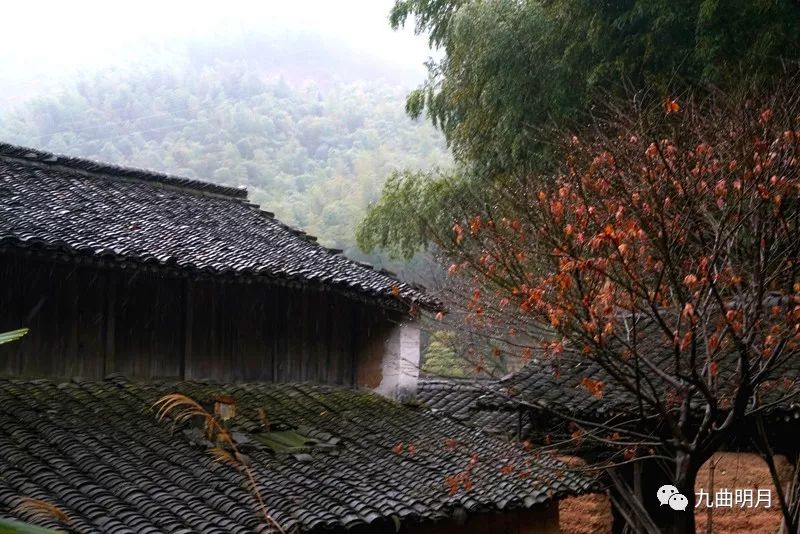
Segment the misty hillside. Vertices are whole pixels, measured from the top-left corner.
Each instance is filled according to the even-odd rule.
[[[345,49],[330,50],[323,41],[284,36],[280,39],[240,38],[221,47],[192,42],[166,60],[162,49],[157,63],[98,71],[74,80],[55,94],[31,97],[0,116],[0,140],[126,165],[149,168],[230,185],[247,185],[251,198],[286,221],[320,237],[325,244],[343,248],[355,256],[353,230],[369,203],[378,199],[385,178],[395,169],[447,165],[450,160],[441,137],[427,123],[411,121],[404,113],[404,100],[409,84],[401,80],[407,73],[395,73],[377,64],[359,63]]]

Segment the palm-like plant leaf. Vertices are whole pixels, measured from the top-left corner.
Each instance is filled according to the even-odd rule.
[[[14,520],[8,519],[0,519],[0,534],[56,534],[56,531],[40,527]]]
[[[44,500],[26,497],[16,506],[15,510],[17,513],[29,515],[33,517],[45,517],[53,519],[65,525],[71,525],[71,518],[63,511],[58,507]]]
[[[238,468],[241,467],[234,454],[220,447],[216,447],[209,450],[214,457],[214,462],[224,463]]]
[[[241,455],[232,436],[225,426],[221,423],[200,404],[188,396],[178,393],[172,393],[162,397],[153,404],[153,408],[156,412],[159,421],[163,421],[166,417],[171,417],[175,425],[199,416],[203,421],[203,426],[208,438],[220,445],[209,449],[216,462],[224,463],[243,471],[245,475],[247,488],[255,497],[262,514],[271,525],[270,532],[274,529],[281,534],[286,534],[278,522],[269,514],[255,480],[254,474]]]
[[[0,345],[14,341],[15,341],[26,335],[29,331],[28,327],[15,330],[1,333],[0,334]]]

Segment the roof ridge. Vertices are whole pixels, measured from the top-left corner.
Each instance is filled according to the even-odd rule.
[[[38,166],[59,167],[91,175],[138,180],[142,181],[160,183],[176,188],[240,199],[247,199],[247,188],[226,186],[200,180],[174,175],[164,172],[124,166],[89,159],[58,154],[39,149],[27,147],[0,142],[0,158],[13,160]]]
[[[247,200],[247,191],[160,173],[116,166],[7,144],[0,142],[0,178],[5,196],[7,190],[20,197],[18,202],[1,202],[0,246],[25,248],[52,253],[67,253],[104,261],[129,261],[151,268],[165,267],[182,271],[222,276],[261,275],[287,283],[301,282],[341,291],[354,298],[379,299],[380,305],[396,309],[412,309],[417,305],[429,310],[442,308],[441,303],[420,289],[374,267],[345,256],[341,250],[324,247],[316,238],[275,218],[274,214]],[[170,213],[172,209],[202,217],[207,224],[190,226]],[[158,191],[175,189],[179,194],[159,199]],[[202,243],[215,242],[214,250],[206,250]],[[115,194],[114,210],[106,209]],[[145,209],[148,223],[139,224]],[[261,221],[268,221],[270,230],[264,228]],[[209,204],[212,198],[222,200]]]

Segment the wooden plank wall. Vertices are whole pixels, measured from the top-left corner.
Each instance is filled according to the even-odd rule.
[[[19,342],[0,346],[0,375],[27,377],[70,377],[99,378],[115,372],[133,378],[181,378],[232,381],[302,381],[347,385],[355,384],[359,356],[367,346],[374,347],[374,324],[385,320],[381,309],[350,300],[334,293],[256,283],[193,280],[138,270],[102,269],[93,266],[52,262],[18,255],[0,254],[0,331],[27,326],[32,332]]]

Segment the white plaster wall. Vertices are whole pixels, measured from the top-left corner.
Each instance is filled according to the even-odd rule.
[[[385,396],[399,400],[406,400],[412,398],[416,395],[417,382],[419,374],[420,352],[420,331],[416,323],[401,323],[394,327],[389,337],[384,344],[384,351],[382,365],[382,381],[375,391]]]

